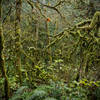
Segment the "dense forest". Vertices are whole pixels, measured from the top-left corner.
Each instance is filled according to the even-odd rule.
[[[100,100],[100,0],[0,0],[0,100]]]

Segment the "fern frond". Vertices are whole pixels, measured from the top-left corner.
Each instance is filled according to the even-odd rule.
[[[26,100],[41,100],[48,96],[48,93],[42,90],[40,90],[36,89],[33,93],[29,98],[29,99]]]
[[[8,100],[22,100],[22,97],[19,95],[15,95],[10,99]]]
[[[17,94],[22,94],[24,91],[25,90],[29,88],[26,86],[22,86],[14,93]]]
[[[50,97],[48,97],[43,100],[57,100],[57,99]]]
[[[19,88],[12,97],[12,98],[8,100],[23,100],[22,94],[23,95],[26,89],[28,89],[28,87],[27,86],[23,86]]]
[[[47,92],[48,91],[53,90],[51,89],[55,88],[49,85],[42,85],[37,88],[39,90],[43,90]]]

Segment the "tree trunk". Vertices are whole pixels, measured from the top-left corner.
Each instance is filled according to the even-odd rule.
[[[20,26],[21,14],[22,0],[16,0],[16,14],[15,27],[15,34],[16,40],[15,38],[16,46],[15,44],[16,48],[16,67],[17,73],[20,83],[21,84],[22,84],[22,80],[21,75],[22,77],[21,72],[21,55],[20,51],[21,47],[20,40],[20,35],[21,31]]]
[[[36,65],[39,60],[38,47],[38,41],[39,29],[39,22],[40,21],[36,20],[35,25],[35,47],[36,49],[34,53],[35,53],[35,63]]]
[[[10,91],[8,79],[6,72],[5,65],[5,63],[3,55],[3,51],[4,47],[3,45],[4,45],[3,35],[2,22],[2,0],[0,0],[0,67],[2,74],[2,75],[4,79],[4,86],[5,96],[5,100],[8,100],[10,95]]]
[[[46,26],[47,38],[47,45],[51,44],[50,43],[50,36],[49,27],[49,23],[46,19]],[[47,49],[49,59],[49,63],[52,63],[51,51],[51,47]]]
[[[39,22],[40,21],[36,20],[35,27],[35,40],[36,38],[35,45],[36,50],[38,47],[38,40],[39,28]]]

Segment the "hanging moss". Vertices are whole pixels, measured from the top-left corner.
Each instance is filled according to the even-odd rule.
[[[99,54],[100,49],[94,49],[97,48],[97,46],[100,46],[100,44],[99,44],[99,37],[98,37],[98,33],[99,31],[98,30],[99,30],[100,26],[99,24],[100,24],[100,12],[97,12],[94,14],[93,19],[91,20],[91,23],[89,25],[83,25],[83,26],[79,27],[80,26],[80,24],[82,25],[82,23],[79,24],[78,26],[78,30],[81,29],[85,34],[83,35],[83,37],[86,40],[86,44],[85,41],[81,40],[81,41],[83,41],[83,44],[87,45],[85,49],[84,45],[82,45],[82,47],[79,48],[84,50],[83,51],[82,54],[83,54],[83,56],[82,55],[80,59],[85,58],[83,59],[83,62],[80,63],[80,68],[79,68],[79,72],[77,74],[76,80],[78,80],[80,76],[80,74],[79,74],[80,72],[86,75],[87,76],[87,72],[88,72],[90,66],[92,67],[92,65],[95,63],[95,65],[98,65],[96,64],[96,61],[95,61],[98,57],[99,56],[98,54]],[[83,63],[82,67],[81,67],[81,64]],[[78,35],[81,37],[81,34]],[[80,68],[82,68],[81,71],[80,71]],[[84,71],[84,72],[81,72],[81,71]],[[87,35],[87,34],[89,34]],[[97,44],[95,45],[95,44]],[[84,75],[83,76],[84,77]],[[100,60],[100,59],[99,59]],[[77,78],[78,78],[78,79]]]
[[[70,42],[70,38],[74,38],[73,39],[74,42],[72,46],[67,47],[67,50],[69,51],[66,51],[68,56],[67,57],[69,61],[70,59],[70,63],[74,63],[74,60],[77,59],[78,59],[79,62],[77,75],[76,78],[77,81],[81,78],[85,77],[85,74],[87,77],[87,72],[88,72],[90,67],[94,66],[93,64],[97,62],[95,61],[98,57],[100,55],[98,55],[100,50],[99,48],[97,49],[94,48],[100,47],[99,40],[100,40],[98,34],[100,30],[99,31],[100,25],[100,12],[96,12],[91,20],[87,20],[79,23],[74,27],[70,29],[66,29],[62,32],[61,36],[59,36],[44,49],[46,49],[51,47],[52,46],[57,44],[57,42],[58,42],[62,39],[66,37]],[[78,56],[79,58],[76,57]]]

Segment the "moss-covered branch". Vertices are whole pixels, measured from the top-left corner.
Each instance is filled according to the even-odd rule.
[[[100,22],[100,12],[98,10],[93,17],[93,20],[92,18],[91,23],[90,20],[87,20],[83,22],[78,24],[77,27],[80,29],[91,29],[95,27],[95,25],[99,24]],[[85,25],[85,26],[83,25],[88,23],[89,23],[91,24],[87,25]]]
[[[61,32],[59,33],[55,36],[53,36],[57,38],[56,39],[48,45],[45,49],[49,48],[50,47],[63,38],[65,32],[68,33],[69,33],[73,35],[71,31],[71,30],[75,29],[76,27],[76,30],[79,29],[87,29],[85,30],[90,29],[91,29],[96,25],[99,23],[100,23],[100,12],[96,12],[95,15],[94,15],[92,20],[88,20],[84,21],[81,22],[76,25],[75,26],[74,28],[72,26],[72,29],[65,29]],[[89,25],[86,25],[87,24]],[[59,36],[61,37],[58,37]]]
[[[57,36],[55,40],[53,41],[48,45],[44,48],[44,50],[48,49],[50,47],[60,40],[64,38],[66,35],[65,31],[67,30],[65,28],[62,32],[58,33],[59,34],[55,36]],[[60,37],[58,36],[61,35]]]

